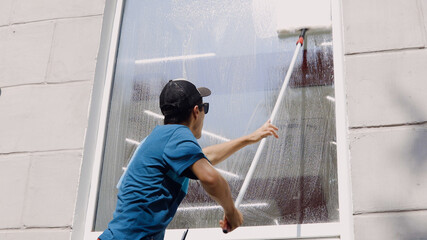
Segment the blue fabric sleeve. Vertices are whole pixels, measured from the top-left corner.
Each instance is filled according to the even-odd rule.
[[[189,129],[181,128],[176,130],[167,143],[164,150],[163,157],[168,165],[180,176],[182,176],[185,170],[195,163],[196,161],[206,157],[203,153],[201,148],[196,139]]]

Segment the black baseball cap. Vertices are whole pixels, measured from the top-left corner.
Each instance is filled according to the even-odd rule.
[[[161,111],[164,116],[170,116],[177,115],[183,113],[192,108],[204,97],[208,96],[212,93],[208,88],[204,87],[197,88],[194,84],[184,79],[175,79],[169,81],[164,87],[160,95],[160,107]]]

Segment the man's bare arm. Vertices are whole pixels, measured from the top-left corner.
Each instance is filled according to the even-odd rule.
[[[228,232],[232,231],[238,227],[243,223],[243,217],[239,210],[236,208],[232,199],[230,189],[228,184],[226,181],[207,160],[203,158],[194,163],[191,167],[191,169],[198,178],[206,192],[220,205],[224,208],[224,219],[220,221],[220,225],[222,229]]]
[[[269,120],[262,126],[251,134],[226,142],[219,144],[203,148],[203,152],[212,164],[215,165],[221,162],[237,151],[244,147],[248,145],[253,144],[259,141],[263,138],[273,135],[274,137],[278,138],[277,132],[278,128],[272,124]]]

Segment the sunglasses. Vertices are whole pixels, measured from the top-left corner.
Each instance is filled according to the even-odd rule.
[[[205,114],[207,114],[209,110],[209,103],[203,103],[199,105],[198,104],[199,109],[202,109],[203,108]]]

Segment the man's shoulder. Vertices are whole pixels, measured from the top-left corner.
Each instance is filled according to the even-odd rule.
[[[181,148],[189,149],[190,148],[200,148],[200,145],[199,145],[197,140],[191,131],[187,126],[183,125],[175,125],[170,127],[170,132],[164,134],[166,135],[163,135],[168,137],[165,140],[166,144],[165,147],[168,148],[179,148],[182,150]]]
[[[191,131],[187,126],[179,124],[167,124],[169,125],[158,126],[158,130],[163,134],[168,134],[172,137],[170,138],[194,138],[195,140],[194,136]]]
[[[197,143],[197,139],[194,136],[191,131],[188,127],[184,125],[174,124],[164,125],[158,126],[154,129],[148,138],[147,138],[149,145],[156,144],[163,146],[172,144],[175,145],[181,142],[185,142],[189,141],[192,142]]]
[[[187,126],[180,124],[169,124],[165,125],[160,125],[156,126],[154,130],[153,131],[169,132],[173,132],[178,130],[182,130],[189,129]]]

